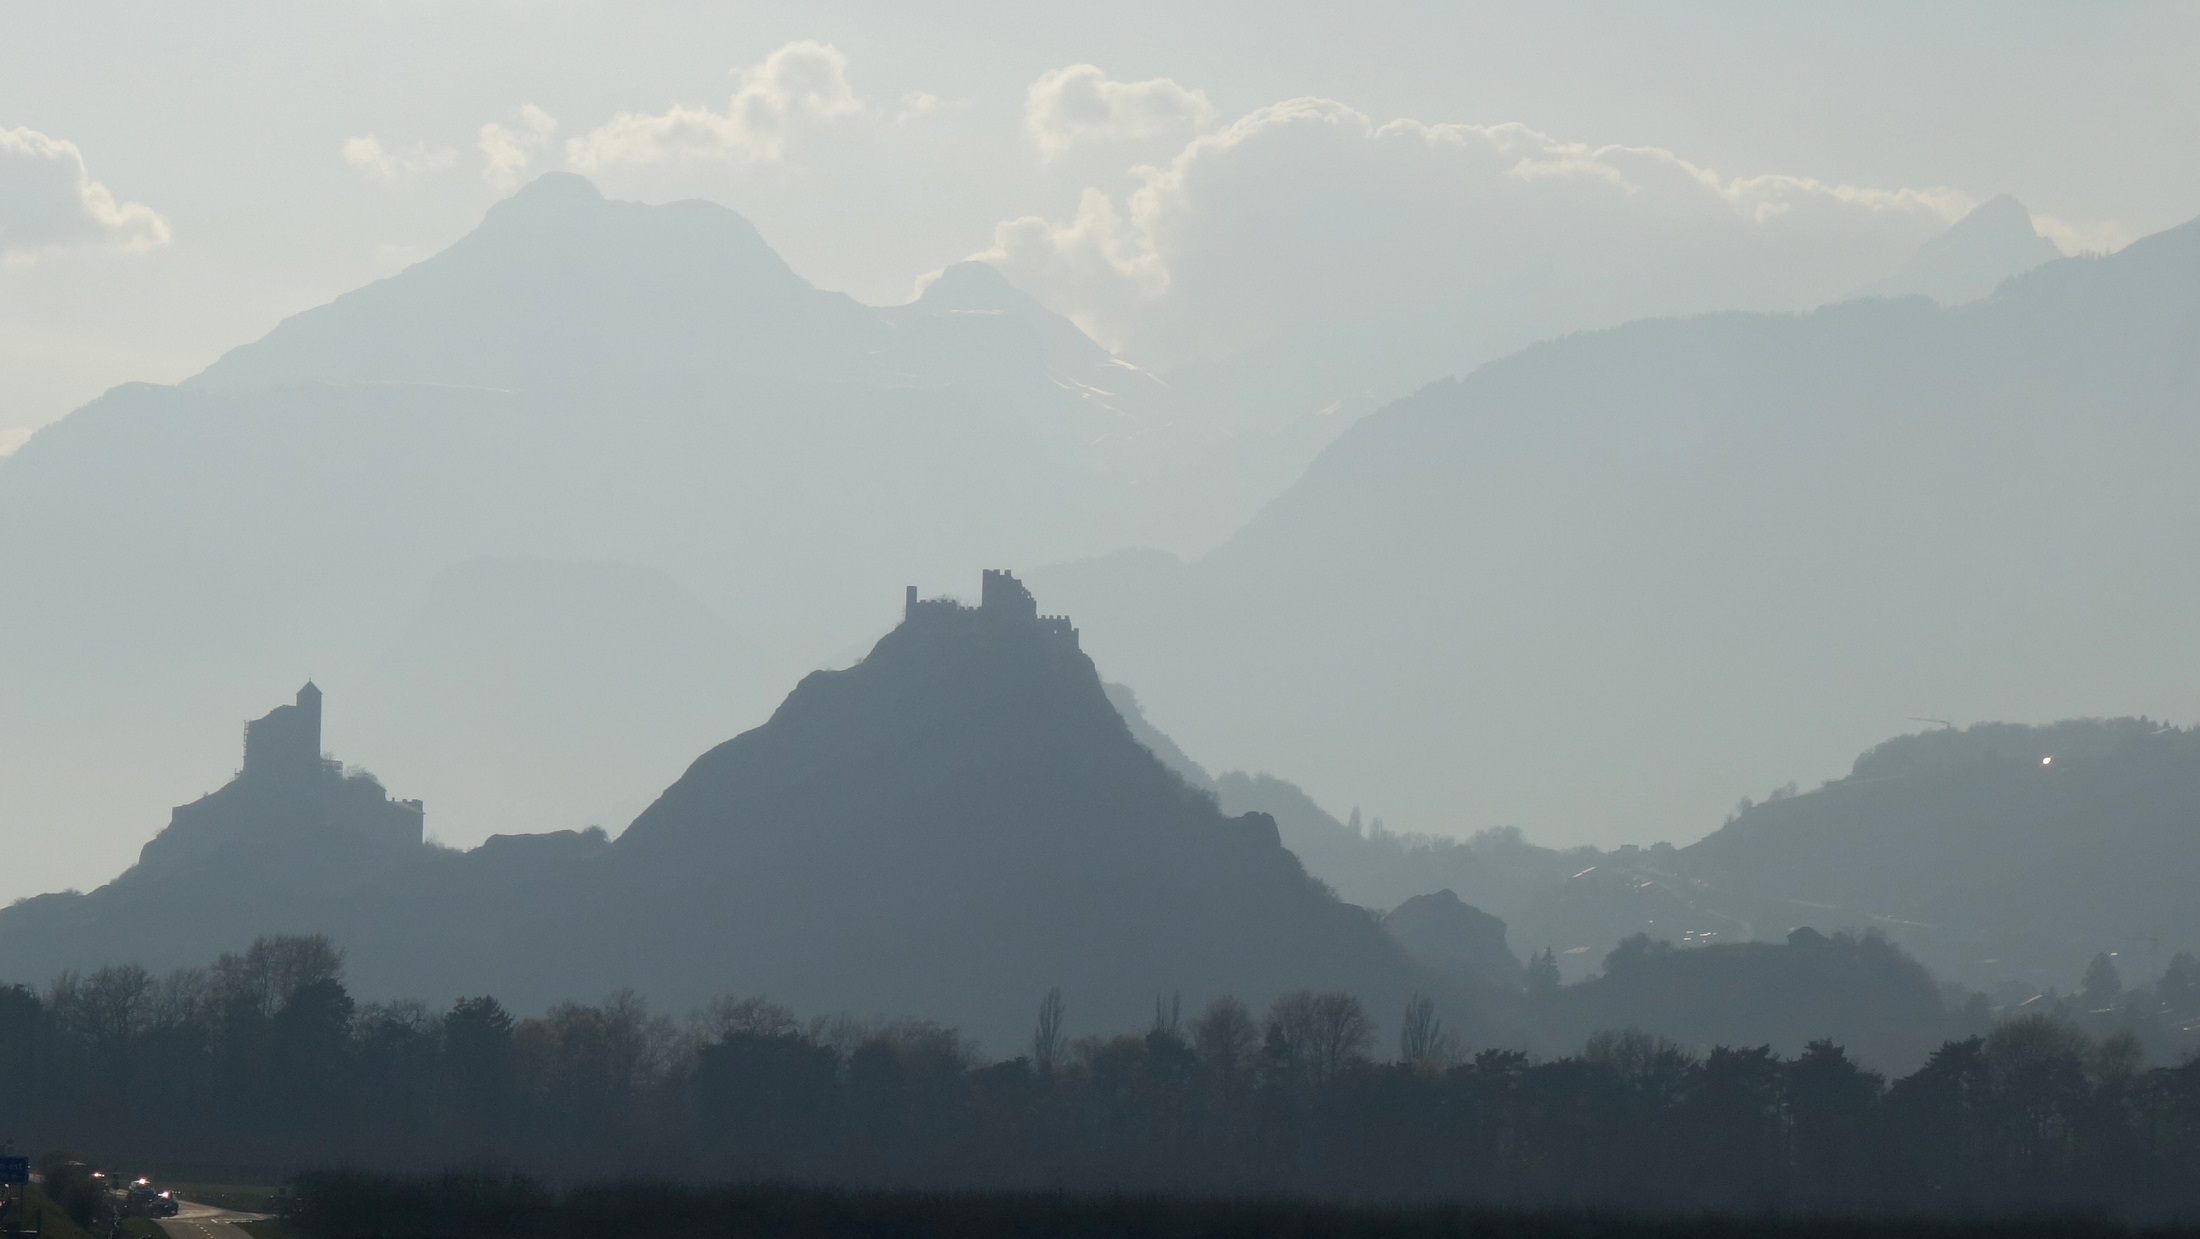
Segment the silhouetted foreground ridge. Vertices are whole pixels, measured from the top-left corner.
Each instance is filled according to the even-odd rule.
[[[1076,997],[1081,1018],[1110,1027],[1144,1020],[1157,994],[1177,994],[1193,1008],[1227,992],[1260,1006],[1293,989],[1349,990],[1388,1019],[1416,989],[1434,993],[1455,1023],[1473,1018],[1467,988],[1427,974],[1372,919],[1308,876],[1264,813],[1227,816],[1133,739],[1066,618],[1045,616],[1012,574],[987,572],[979,606],[909,595],[905,619],[855,667],[807,675],[766,723],[705,753],[613,842],[598,832],[496,837],[468,854],[423,845],[419,803],[390,800],[369,776],[346,777],[319,753],[318,689],[255,724],[244,768],[226,788],[180,810],[131,871],[90,895],[52,894],[0,912],[0,976],[39,979],[126,961],[161,970],[191,966],[269,934],[325,933],[346,948],[351,979],[367,997],[497,995],[521,1011],[627,988],[679,1010],[727,993],[766,993],[808,1011],[880,1012],[950,1022],[996,1047],[1021,1043],[1038,998],[1057,985]]]
[[[618,913],[600,932],[626,945],[604,982],[697,1001],[694,968],[656,943],[741,944],[719,975],[809,1010],[879,1010],[952,1019],[998,1046],[1021,1040],[1037,997],[1058,984],[1092,1017],[1114,1025],[1142,1019],[1157,993],[1178,993],[1193,1006],[1231,992],[1263,1006],[1286,989],[1348,989],[1388,1013],[1423,979],[1373,921],[1308,877],[1264,813],[1227,817],[1134,740],[1066,620],[1039,616],[1034,598],[1007,572],[985,574],[980,606],[908,597],[906,619],[852,669],[808,675],[766,725],[707,752],[614,842],[607,881]]]

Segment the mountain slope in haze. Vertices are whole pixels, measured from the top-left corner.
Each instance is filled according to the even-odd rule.
[[[480,229],[405,271],[287,320],[261,340],[233,349],[185,385],[224,392],[309,385],[406,384],[544,394],[577,390],[593,396],[652,397],[652,386],[668,378],[687,388],[709,383],[719,398],[739,396],[738,383],[776,378],[911,387],[1031,377],[1078,397],[1054,412],[1095,436],[1157,416],[1161,387],[1008,284],[996,269],[974,262],[952,265],[910,305],[875,308],[807,284],[738,214],[702,200],[656,205],[606,200],[588,181],[571,173],[549,173],[492,209]]]
[[[1989,295],[2002,281],[2063,257],[2054,243],[2038,233],[2029,212],[2015,198],[2003,194],[1980,205],[1941,234],[1924,243],[1899,273],[1861,290],[1860,295],[1877,296],[1924,295],[1944,305],[1962,304]]]
[[[1942,974],[1980,986],[1999,976],[2072,989],[2095,954],[2113,953],[2134,981],[2158,975],[2176,953],[2200,948],[2200,794],[2200,733],[2130,718],[2069,721],[2038,727],[1998,724],[1928,731],[1887,741],[1859,756],[1850,774],[1815,791],[1751,806],[1708,837],[1680,851],[1677,867],[1733,912],[1765,924],[1788,920],[1876,927],[1919,954]]]
[[[10,664],[0,688],[0,774],[13,816],[75,839],[67,877],[24,859],[57,886],[121,869],[132,845],[121,829],[183,799],[233,740],[221,724],[312,674],[345,695],[343,747],[436,805],[455,837],[615,822],[628,797],[677,773],[662,763],[764,717],[783,684],[890,625],[892,590],[1002,562],[1058,557],[1145,536],[1138,448],[1175,414],[1167,393],[980,265],[952,267],[907,306],[872,308],[809,286],[738,215],[713,205],[611,203],[581,179],[558,173],[527,186],[441,255],[289,320],[179,386],[126,385],[53,425],[0,463],[0,640],[41,655]],[[548,613],[595,627],[550,649],[561,689],[618,681],[641,669],[648,722],[630,716],[634,694],[573,694],[557,709],[523,707],[441,668],[496,665]],[[603,600],[619,576],[650,581],[618,607]],[[637,631],[658,641],[653,668],[628,657]],[[122,771],[108,757],[120,747],[141,757]]]
[[[1013,576],[988,573],[981,606],[912,598],[904,621],[853,668],[808,675],[766,724],[706,752],[613,842],[585,833],[498,838],[466,854],[421,844],[419,805],[396,805],[413,833],[397,847],[380,819],[329,819],[325,806],[375,786],[320,759],[317,696],[312,741],[287,746],[288,764],[251,756],[231,787],[183,810],[124,877],[88,895],[49,895],[0,911],[0,976],[33,977],[120,960],[175,968],[277,932],[327,932],[347,949],[353,986],[366,998],[493,993],[522,1011],[632,986],[661,1006],[695,1006],[719,994],[764,993],[808,1011],[926,1016],[956,1023],[1000,1050],[1018,1046],[1042,995],[1060,985],[1077,1028],[1137,1027],[1159,995],[1179,994],[1192,1009],[1225,992],[1261,1007],[1286,989],[1349,989],[1385,1024],[1416,988],[1438,993],[1456,1027],[1487,1027],[1473,993],[1416,967],[1364,910],[1342,902],[1306,874],[1261,814],[1227,817],[1132,738],[1066,620],[1044,618]],[[372,865],[333,842],[371,842]]]
[[[1648,932],[1687,942],[1748,937],[1752,926],[1730,912],[1708,909],[1691,885],[1672,878],[1674,848],[1627,845],[1609,852],[1589,847],[1558,849],[1532,844],[1513,828],[1483,831],[1471,840],[1387,831],[1380,819],[1363,826],[1356,811],[1341,821],[1289,780],[1232,770],[1214,777],[1146,717],[1132,689],[1110,683],[1107,693],[1138,741],[1193,786],[1211,795],[1226,814],[1260,813],[1275,821],[1284,844],[1312,874],[1349,902],[1385,913],[1384,927],[1412,953],[1442,969],[1517,988],[1521,965],[1510,944],[1554,953],[1564,980],[1578,981],[1593,975],[1607,953],[1630,935]]]
[[[2200,609],[2200,579],[2181,569],[2200,500],[2189,482],[2200,444],[2200,225],[2186,225],[2102,258],[2056,260],[1963,307],[1871,298],[1800,315],[1724,314],[1569,336],[1432,387],[1361,422],[1231,542],[1190,565],[1155,555],[1117,555],[1033,574],[1037,589],[1082,616],[1096,656],[1133,685],[1185,746],[1218,768],[1286,770],[1320,801],[1369,806],[1411,829],[1463,836],[1510,824],[1543,841],[1691,840],[1744,795],[1833,775],[1833,755],[1858,752],[1915,716],[2018,719],[2137,713],[2176,718],[2200,714],[2200,669],[2189,657],[2185,617]]]
[[[1949,982],[2018,1001],[2052,988],[2072,990],[2096,955],[2113,955],[2135,982],[2158,976],[2179,952],[2200,950],[2200,912],[2188,895],[2200,878],[2200,733],[2141,719],[2069,720],[2045,726],[1985,724],[1899,736],[1863,752],[1847,775],[1812,790],[1778,788],[1764,803],[1747,802],[1721,827],[1688,847],[1544,848],[1505,828],[1464,839],[1402,834],[1340,821],[1287,780],[1233,772],[1214,779],[1141,714],[1129,689],[1113,684],[1109,693],[1142,743],[1216,797],[1226,813],[1267,813],[1307,870],[1353,903],[1400,912],[1420,903],[1423,923],[1459,925],[1449,938],[1462,951],[1478,941],[1553,952],[1566,981],[1591,977],[1623,942],[1636,937],[1686,947],[1783,940],[1800,928],[1881,936]],[[1575,1028],[1604,1002],[1569,999],[1560,1024]],[[1757,966],[1746,953],[1733,956],[1739,976]]]

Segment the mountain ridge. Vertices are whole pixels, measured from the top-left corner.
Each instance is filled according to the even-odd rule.
[[[2200,711],[2200,682],[2183,673],[2171,617],[2192,607],[2170,531],[2199,518],[2174,464],[2199,452],[2188,408],[2200,371],[2185,343],[2200,325],[2200,221],[2098,258],[2064,258],[2012,279],[1984,300],[1944,309],[1922,299],[1852,301],[1801,314],[1730,313],[1645,322],[1548,341],[1390,406],[1353,427],[1225,545],[1189,564],[1123,554],[1035,571],[1034,584],[1084,617],[1096,652],[1171,723],[1175,739],[1220,768],[1285,769],[1326,802],[1372,804],[1416,829],[1462,836],[1509,824],[1548,840],[1693,839],[1745,790],[1831,773],[1825,755],[1860,751],[1909,715],[2038,718],[2138,712],[2173,718]]]

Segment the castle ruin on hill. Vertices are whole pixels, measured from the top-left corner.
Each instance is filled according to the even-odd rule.
[[[1063,641],[1073,649],[1078,647],[1078,631],[1066,616],[1039,614],[1035,597],[1009,570],[984,569],[982,573],[980,603],[974,609],[950,597],[920,599],[916,585],[906,586],[904,623],[912,623],[949,615],[973,615],[1008,623],[1023,622]]]
[[[243,765],[223,788],[173,810],[170,824],[141,851],[140,867],[171,868],[243,861],[249,854],[306,857],[331,867],[404,859],[424,847],[424,807],[419,800],[392,799],[370,774],[345,772],[341,762],[321,752],[323,692],[309,680],[293,700],[246,724]]]

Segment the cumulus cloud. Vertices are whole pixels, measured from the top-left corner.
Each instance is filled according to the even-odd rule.
[[[342,148],[343,161],[370,180],[386,184],[405,181],[426,173],[448,169],[456,163],[456,152],[449,148],[430,149],[423,142],[396,148],[386,146],[377,136],[366,135],[347,139]]]
[[[576,170],[589,171],[620,164],[642,164],[735,157],[761,163],[778,161],[804,129],[869,113],[848,82],[846,56],[830,44],[806,41],[787,44],[770,54],[761,64],[743,73],[740,85],[722,113],[705,106],[679,105],[657,114],[625,113],[566,144],[567,161]]]
[[[904,96],[894,118],[896,125],[906,125],[961,105],[956,103],[951,103],[930,92],[916,91]]]
[[[1203,91],[1187,88],[1166,77],[1128,83],[1109,79],[1097,66],[1082,64],[1049,71],[1034,82],[1027,94],[1025,128],[1044,155],[1056,155],[1085,142],[1111,142],[1172,137],[1204,129],[1213,123],[1216,113]]]
[[[1087,192],[1073,219],[1014,218],[999,225],[983,258],[1108,341],[1158,365],[1320,336],[1335,324],[1392,322],[1398,329],[1364,333],[1387,353],[1426,352],[1398,362],[1417,383],[1550,335],[1652,315],[1740,308],[1800,308],[1832,299],[1898,267],[1917,246],[1975,205],[1971,196],[1946,188],[1864,188],[1776,174],[1726,175],[1659,148],[1566,142],[1522,125],[1430,124],[1408,119],[1381,124],[1343,103],[1307,97],[1274,104],[1191,140],[1164,166],[1133,169],[1128,193]],[[1033,125],[1043,142],[1073,130]]]
[[[72,143],[26,128],[0,129],[0,262],[16,265],[31,263],[42,257],[74,251],[103,250],[136,253],[167,244],[171,235],[169,223],[150,207],[136,202],[119,202],[107,186],[91,178],[80,150]]]
[[[545,148],[559,123],[537,105],[525,104],[518,109],[516,126],[493,122],[481,125],[477,145],[485,161],[481,176],[487,183],[501,191],[508,191],[514,188],[536,156]]]

